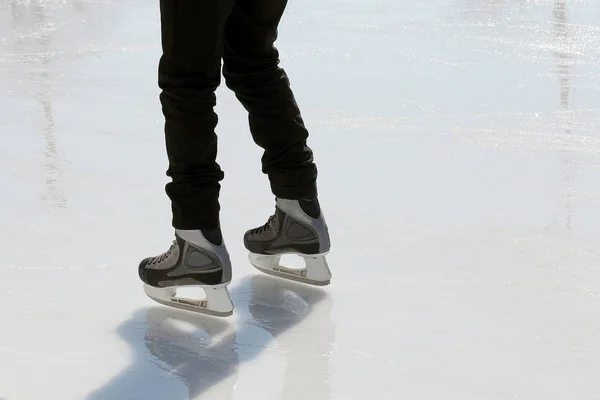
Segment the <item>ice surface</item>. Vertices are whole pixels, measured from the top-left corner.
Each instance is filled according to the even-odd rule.
[[[273,210],[273,198],[260,168],[260,151],[249,137],[244,110],[226,88],[219,89],[220,162],[226,174],[222,192],[224,234],[236,269],[232,292],[237,314],[226,320],[198,317],[158,306],[145,296],[135,270],[140,259],[166,250],[172,239],[169,204],[164,193],[166,162],[156,75],[159,50],[158,3],[139,0],[3,0],[0,4],[0,130],[3,144],[0,148],[0,300],[2,304],[0,338],[0,396],[3,400],[58,399],[222,399],[347,400],[351,399],[472,400],[517,398],[531,400],[596,400],[600,398],[600,182],[600,1],[411,0],[291,0],[280,31],[279,49],[312,135],[311,142],[320,170],[320,194],[332,235],[332,285],[322,290],[261,277],[250,265],[240,237],[246,229],[263,223]]]

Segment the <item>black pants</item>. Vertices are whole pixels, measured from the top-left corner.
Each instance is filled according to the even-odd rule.
[[[273,194],[280,198],[296,199],[316,195],[317,172],[312,153],[306,142],[308,135],[286,74],[279,66],[279,55],[274,45],[277,35],[277,28],[288,0],[160,0],[163,54],[159,66],[159,86],[162,90],[160,96],[165,122],[166,147],[169,161],[167,175],[173,179],[165,187],[172,204],[173,226],[177,229],[193,229],[217,227],[219,223],[219,202],[220,182],[225,176],[216,161],[217,149],[217,137],[215,131],[218,119],[212,108],[216,105],[215,92],[221,81],[221,59],[226,84],[248,112],[250,131],[256,144],[263,148],[262,169],[268,176]]]

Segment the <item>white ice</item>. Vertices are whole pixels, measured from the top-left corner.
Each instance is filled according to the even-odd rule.
[[[318,164],[320,196],[332,235],[332,285],[321,290],[263,276],[250,266],[241,238],[246,229],[264,223],[275,207],[266,177],[260,172],[260,151],[248,133],[246,113],[226,87],[219,89],[219,161],[226,173],[222,191],[222,223],[235,270],[231,289],[236,311],[229,319],[201,317],[159,306],[144,295],[136,270],[140,259],[167,250],[173,237],[169,204],[164,192],[166,159],[156,74],[160,49],[158,2],[138,0],[1,0],[0,5],[0,400],[136,399],[311,400],[480,400],[513,398],[527,400],[600,400],[600,1],[441,0],[290,0],[277,43],[311,135],[310,142]]]

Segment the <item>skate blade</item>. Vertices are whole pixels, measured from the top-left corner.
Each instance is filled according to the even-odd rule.
[[[310,256],[294,253],[303,258],[306,266],[300,269],[296,268],[291,268],[280,265],[280,261],[281,255],[265,255],[250,253],[249,255],[250,263],[258,270],[268,275],[298,282],[315,286],[326,286],[330,284],[332,276],[325,256],[327,253]]]
[[[177,296],[177,287],[159,288],[144,284],[143,288],[146,295],[157,303],[174,308],[217,317],[227,317],[233,315],[234,306],[226,286],[226,284],[213,287],[197,286],[186,286],[186,288],[202,288],[206,294],[205,299],[193,299]]]

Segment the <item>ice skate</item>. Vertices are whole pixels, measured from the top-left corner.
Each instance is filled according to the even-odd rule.
[[[249,258],[252,265],[259,270],[267,274],[308,284],[322,286],[329,285],[332,276],[327,262],[326,257],[330,249],[330,240],[328,230],[317,199],[305,200],[292,200],[276,198],[276,213],[270,217],[266,224],[260,227],[247,231],[244,237],[244,244],[250,252]],[[280,264],[280,258],[286,254],[296,254],[304,259],[305,267],[300,269],[287,267]]]
[[[169,250],[158,256],[144,259],[139,266],[139,275],[144,284],[144,291],[150,298],[159,303],[168,306],[189,311],[223,317],[232,315],[234,307],[227,288],[232,276],[230,258],[222,238],[220,228],[210,230],[175,230],[176,239]],[[201,289],[205,292],[205,296],[200,298],[188,298],[178,295],[179,290],[190,291],[197,291]]]

